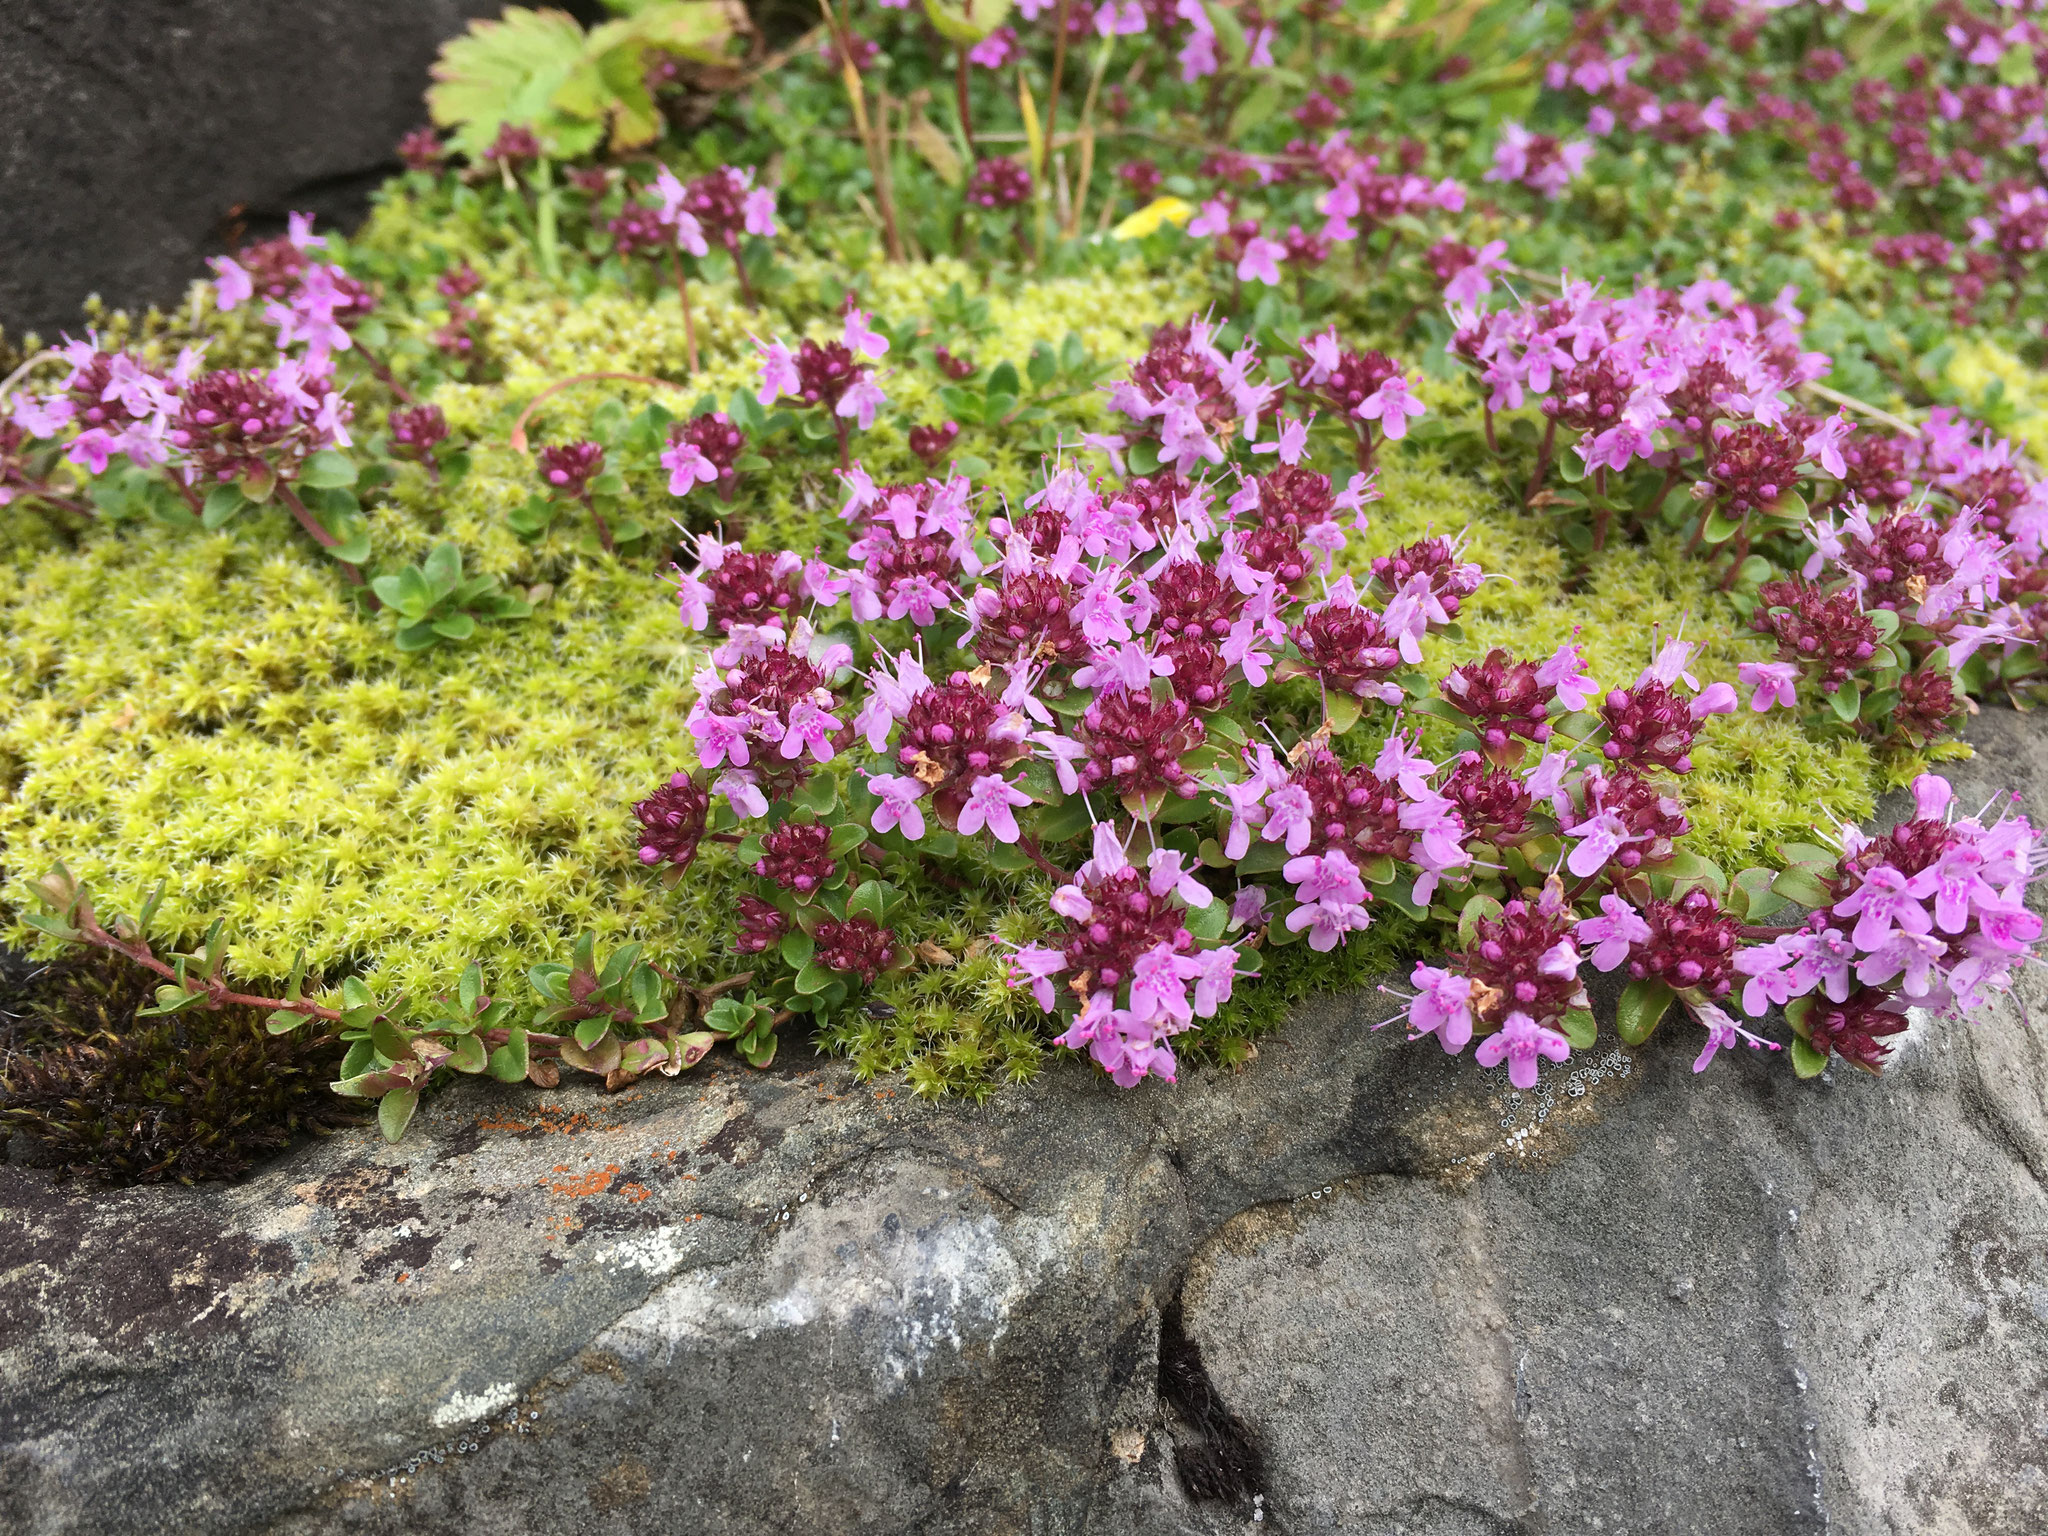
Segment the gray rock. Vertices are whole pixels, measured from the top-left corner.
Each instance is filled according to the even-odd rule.
[[[116,306],[175,302],[238,218],[262,228],[294,209],[310,209],[331,220],[358,217],[372,188],[396,167],[395,141],[423,119],[427,67],[440,43],[476,16],[496,15],[501,0],[364,0],[311,4],[298,0],[22,0],[0,7],[0,263],[0,325],[50,336],[80,326],[78,307],[94,291]]]
[[[305,1148],[238,1186],[94,1194],[0,1167],[0,1528],[10,1532],[842,1532],[1565,1532],[2032,1532],[2048,1527],[2048,1061],[2039,1027],[2013,1006],[1975,1027],[1918,1024],[1883,1082],[1836,1070],[1808,1085],[1768,1061],[1725,1054],[1696,1082],[1684,1031],[1550,1071],[1533,1094],[1370,1026],[1393,1006],[1368,992],[1306,1007],[1243,1074],[1192,1071],[1177,1090],[1123,1094],[1070,1064],[984,1108],[921,1104],[826,1061],[710,1072],[609,1097],[466,1082],[434,1099],[399,1148],[354,1132]],[[2015,716],[1987,715],[1974,733],[1985,755],[1954,774],[1968,795],[2010,782],[2048,806],[2041,749]]]

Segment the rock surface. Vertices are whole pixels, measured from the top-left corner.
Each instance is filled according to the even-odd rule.
[[[715,1071],[611,1098],[465,1083],[435,1098],[399,1148],[353,1132],[304,1149],[238,1186],[91,1194],[0,1167],[0,1531],[556,1533],[1353,1531],[1438,1536],[1551,1532],[2022,1533],[2048,1529],[2048,1046],[2017,1006],[1975,1027],[1917,1024],[1883,1083],[1839,1070],[1803,1086],[1775,1063],[1725,1055],[1697,1082],[1683,1030],[1548,1072],[1535,1094],[1369,1027],[1392,1007],[1369,993],[1308,1007],[1239,1075],[1193,1071],[1178,1090],[1122,1094],[1072,1066],[982,1108],[923,1105],[822,1062]],[[1987,714],[1975,734],[1983,756],[1954,773],[1967,798],[2009,783],[2048,806],[2048,754],[2014,716]]]
[[[0,263],[0,326],[52,336],[80,325],[79,306],[92,292],[119,306],[176,302],[209,253],[224,249],[237,218],[263,230],[294,209],[310,209],[333,221],[359,215],[373,186],[396,167],[394,142],[425,117],[421,98],[434,50],[472,17],[497,14],[501,0],[20,0],[0,7]]]

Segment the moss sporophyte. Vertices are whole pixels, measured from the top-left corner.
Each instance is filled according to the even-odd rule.
[[[1699,1069],[1731,1044],[1879,1070],[1904,1007],[1980,1011],[2035,952],[2036,833],[2009,805],[1963,814],[1931,774],[1976,702],[2041,694],[2048,492],[2018,437],[2040,392],[2039,26],[1985,4],[1945,6],[1895,58],[1846,7],[1481,7],[1455,51],[1431,29],[1341,25],[1332,8],[1039,7],[1014,17],[826,7],[830,48],[770,54],[726,8],[666,0],[600,31],[518,9],[448,47],[423,129],[364,230],[345,239],[302,218],[223,257],[175,315],[93,315],[89,335],[9,357],[0,391],[2,848],[17,891],[12,940],[87,949],[150,980],[154,1002],[100,968],[65,972],[61,1004],[106,1013],[105,1039],[44,1026],[0,1068],[6,1115],[74,1158],[148,1176],[229,1172],[271,1133],[226,1140],[191,1080],[141,1064],[175,1035],[263,1097],[265,1126],[317,1123],[300,1090],[315,1059],[396,1138],[425,1092],[463,1072],[551,1085],[566,1066],[615,1086],[688,1069],[719,1042],[764,1067],[786,1029],[923,1092],[985,1094],[1070,1049],[1129,1087],[1202,1059],[1240,1065],[1295,998],[1403,967],[1399,1017],[1520,1085],[1597,1040],[1585,976],[1628,969],[1616,1032],[1636,1043],[1668,1017],[1702,1030]],[[1888,786],[1912,786],[1917,814],[1875,841],[1856,827]],[[587,92],[535,93],[532,78],[600,55]],[[125,1107],[59,1123],[59,1095]]]

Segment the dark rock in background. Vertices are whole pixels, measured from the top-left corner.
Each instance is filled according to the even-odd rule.
[[[78,330],[80,304],[95,291],[114,307],[174,303],[204,270],[203,258],[232,244],[237,224],[268,233],[291,210],[314,210],[324,222],[354,223],[377,183],[398,167],[392,148],[401,134],[423,121],[428,66],[441,42],[475,17],[499,13],[503,0],[13,0],[0,7],[0,323],[8,332]]]
[[[400,1147],[354,1131],[302,1149],[240,1185],[99,1192],[0,1166],[0,1530],[10,1533],[490,1533],[1091,1532],[1173,1536],[1253,1529],[1451,1536],[1585,1532],[2003,1536],[2048,1528],[2048,986],[2035,976],[1979,1025],[1917,1021],[1883,1082],[1837,1067],[1812,1084],[1743,1051],[1692,1077],[1698,1031],[1673,1021],[1644,1050],[1579,1056],[1528,1093],[1374,1025],[1394,1006],[1367,992],[1304,1008],[1241,1074],[1193,1070],[1179,1088],[1122,1093],[1071,1061],[986,1106],[927,1105],[814,1058],[758,1074],[728,1064],[610,1096],[462,1081],[431,1099]],[[2007,785],[2048,806],[2048,758],[2037,725],[1989,711],[1971,729],[1982,756],[1950,773],[1971,806]]]

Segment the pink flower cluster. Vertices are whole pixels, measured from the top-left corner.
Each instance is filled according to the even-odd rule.
[[[1912,784],[1916,815],[1875,838],[1848,824],[1839,829],[1842,857],[1832,883],[1832,902],[1791,933],[1735,953],[1731,967],[1744,978],[1742,1005],[1752,1016],[1812,995],[1823,1003],[1806,1014],[1812,1047],[1874,1070],[1886,1059],[1882,1037],[1898,1032],[1906,1006],[1956,1012],[1977,1009],[2010,988],[2015,970],[2032,957],[2044,924],[2025,904],[2026,888],[2048,862],[2041,835],[2018,813],[1985,824],[1980,815],[1958,817],[1947,781],[1925,774]]]
[[[127,353],[108,354],[90,341],[77,341],[59,349],[71,370],[51,393],[17,395],[8,420],[27,440],[64,440],[66,458],[92,475],[102,474],[117,454],[141,468],[165,467],[179,489],[192,499],[218,484],[237,483],[259,500],[277,480],[293,480],[306,457],[325,448],[350,446],[351,405],[332,386],[329,357],[284,358],[268,371],[201,371],[198,351],[186,349],[168,374],[156,373]]]

